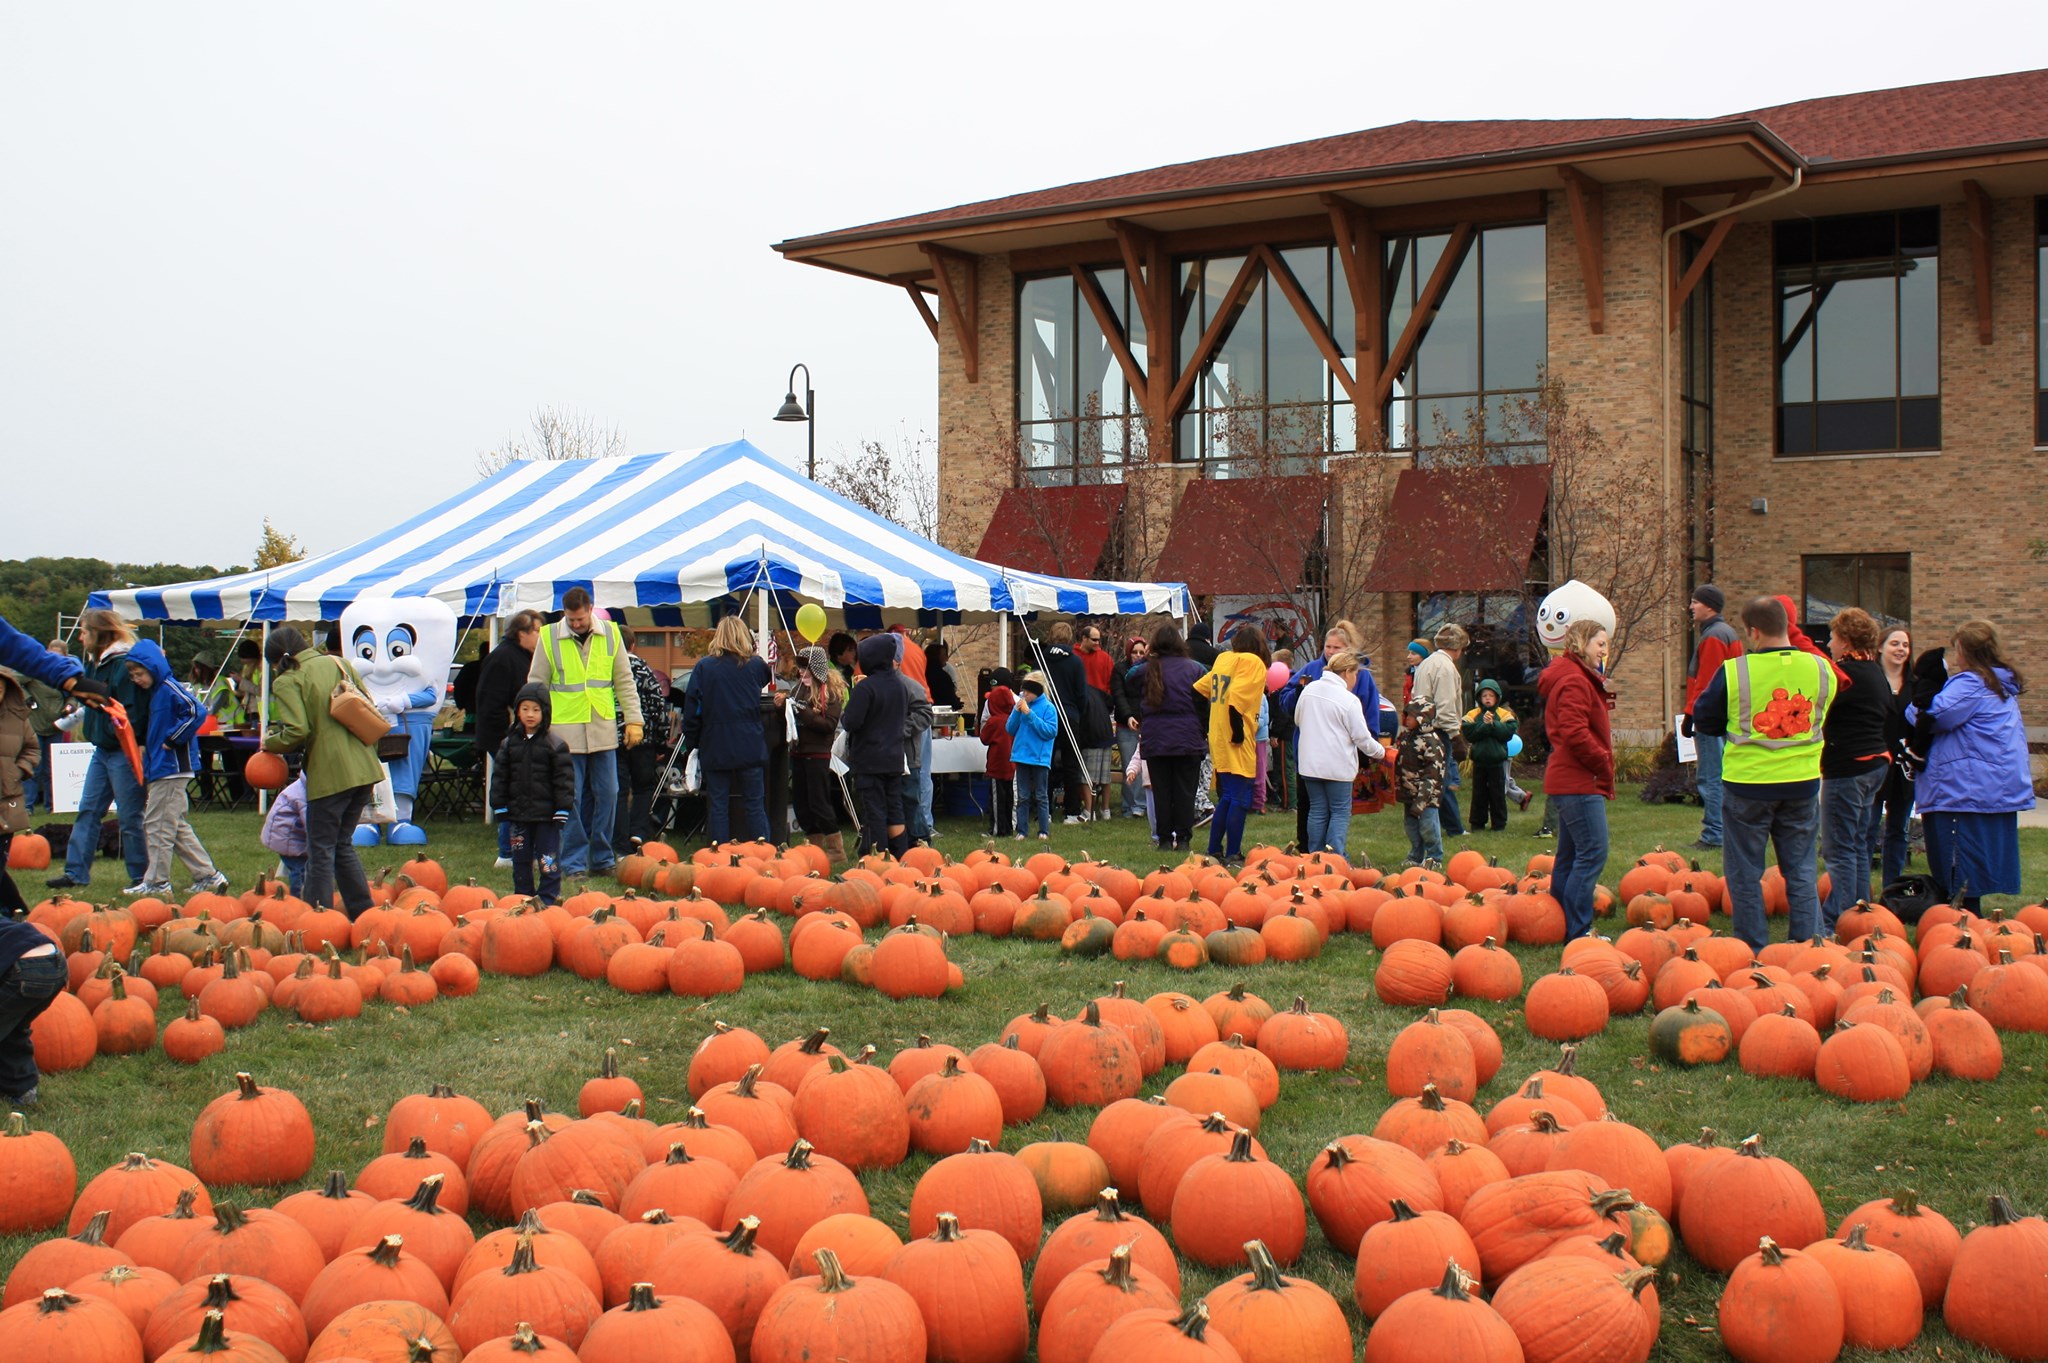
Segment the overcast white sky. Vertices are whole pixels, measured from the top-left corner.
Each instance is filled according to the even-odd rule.
[[[800,463],[804,428],[770,422],[792,363],[809,362],[819,390],[820,453],[935,427],[934,344],[899,291],[780,261],[771,241],[984,197],[1414,118],[1702,116],[1835,93],[2003,72],[2043,61],[2020,37],[2041,32],[2036,4],[1608,4],[1112,3],[950,4],[56,3],[0,0],[0,557],[74,553],[134,561],[247,562],[266,514],[316,552],[342,546],[474,481],[474,457],[553,404],[619,427],[634,452],[696,447],[741,436]]]

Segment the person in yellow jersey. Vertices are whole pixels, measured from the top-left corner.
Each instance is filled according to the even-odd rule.
[[[1218,788],[1209,837],[1208,854],[1232,866],[1243,863],[1242,837],[1252,802],[1252,786],[1256,771],[1256,729],[1270,661],[1261,627],[1246,623],[1232,635],[1230,650],[1218,655],[1210,671],[1195,683],[1194,690],[1210,702],[1208,736],[1209,748]]]
[[[1768,937],[1761,883],[1767,842],[1773,848],[1785,879],[1790,919],[1788,940],[1805,940],[1821,930],[1815,856],[1824,723],[1840,684],[1828,659],[1796,647],[1791,637],[1792,622],[1781,597],[1757,597],[1744,606],[1740,618],[1746,635],[1743,655],[1727,660],[1694,704],[1693,721],[1697,734],[1726,738],[1723,772],[1724,872],[1735,934],[1760,953]]]
[[[608,872],[615,863],[612,828],[617,800],[617,749],[621,740],[617,721],[623,715],[625,747],[637,746],[643,735],[643,717],[620,629],[610,619],[597,617],[588,590],[573,586],[562,596],[563,618],[542,629],[527,678],[550,688],[551,730],[569,748],[575,779],[575,795],[562,841],[559,870],[566,877]]]

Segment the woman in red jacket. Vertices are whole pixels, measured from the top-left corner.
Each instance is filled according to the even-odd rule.
[[[1579,620],[1566,631],[1563,652],[1546,667],[1538,681],[1550,754],[1545,774],[1545,792],[1557,830],[1557,848],[1551,874],[1551,891],[1564,908],[1568,941],[1591,933],[1594,920],[1593,894],[1609,853],[1606,802],[1614,795],[1614,766],[1609,714],[1615,702],[1602,671],[1610,644],[1607,630],[1591,620]]]

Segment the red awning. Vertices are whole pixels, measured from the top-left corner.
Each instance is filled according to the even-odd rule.
[[[1305,560],[1321,545],[1326,478],[1320,474],[1233,479],[1197,479],[1186,487],[1174,512],[1169,537],[1151,578],[1169,582],[1184,582],[1196,595],[1289,595],[1303,584]]]
[[[1020,570],[1063,577],[1096,578],[1103,576],[1102,560],[1123,508],[1126,490],[1122,484],[1013,487],[1005,491],[975,557],[982,561]]]
[[[1548,464],[1494,466],[1454,471],[1409,469],[1400,474],[1382,527],[1379,547],[1364,583],[1365,590],[1376,592],[1474,592],[1519,591],[1525,583],[1529,558],[1542,525],[1550,472]]]

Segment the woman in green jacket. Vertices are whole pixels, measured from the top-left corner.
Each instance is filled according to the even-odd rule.
[[[317,908],[330,908],[338,885],[343,907],[351,921],[372,906],[372,899],[351,836],[374,787],[385,773],[373,746],[357,738],[328,712],[332,692],[344,679],[360,684],[339,659],[309,647],[300,631],[289,625],[273,630],[264,652],[273,674],[265,749],[275,752],[302,751],[307,792],[306,819],[307,856],[305,900]]]

